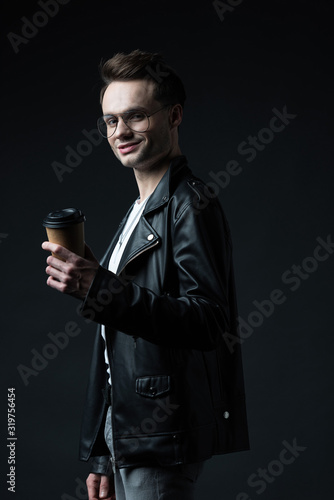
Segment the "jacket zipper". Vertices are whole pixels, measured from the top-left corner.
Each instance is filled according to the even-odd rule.
[[[159,243],[159,239],[157,239],[153,244],[145,248],[141,251],[133,256],[131,259],[126,262],[122,268],[117,274],[118,277],[124,270],[127,265],[142,254],[143,253],[157,245]]]

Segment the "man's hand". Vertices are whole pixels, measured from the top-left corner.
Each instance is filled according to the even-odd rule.
[[[61,246],[47,241],[42,243],[42,248],[58,256],[64,260],[61,260],[54,256],[48,256],[47,261],[48,266],[45,271],[49,276],[46,284],[63,293],[70,294],[80,299],[84,299],[99,267],[99,263],[94,256],[89,247],[85,244],[85,258],[81,257]]]
[[[114,481],[113,477],[106,476],[101,474],[90,473],[86,481],[87,488],[88,492],[88,496],[89,500],[116,500],[114,485]]]

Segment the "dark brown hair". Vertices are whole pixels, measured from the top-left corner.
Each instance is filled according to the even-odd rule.
[[[100,65],[101,76],[104,83],[100,93],[100,100],[101,104],[106,89],[111,82],[116,81],[126,81],[138,79],[152,80],[155,84],[154,98],[163,104],[181,104],[183,108],[186,97],[184,86],[180,78],[174,70],[166,64],[161,54],[141,51],[137,49],[128,54],[118,53]]]

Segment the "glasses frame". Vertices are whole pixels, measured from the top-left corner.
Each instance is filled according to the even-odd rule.
[[[113,131],[110,135],[105,135],[102,133],[100,129],[99,124],[102,119],[105,121],[105,118],[110,117],[122,118],[123,121],[126,126],[132,131],[139,133],[143,133],[147,131],[150,127],[150,117],[162,110],[173,104],[165,104],[164,106],[155,111],[148,115],[145,111],[141,110],[136,110],[136,109],[125,112],[126,113],[114,114],[102,115],[97,121],[97,126],[98,130],[102,137],[107,138],[107,139],[113,136],[116,132],[119,121],[120,120],[118,120],[114,130]],[[133,130],[128,124],[126,118],[126,116],[132,113],[137,112],[135,111],[142,113],[146,116],[148,125],[146,129],[142,131]]]

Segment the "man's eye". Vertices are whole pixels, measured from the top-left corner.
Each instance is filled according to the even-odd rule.
[[[134,113],[130,113],[132,114],[128,115],[127,120],[133,122],[137,122],[142,120],[145,119],[145,114],[140,112],[136,112]]]
[[[117,122],[117,118],[113,117],[107,117],[105,121],[108,126],[112,127],[116,126]]]

